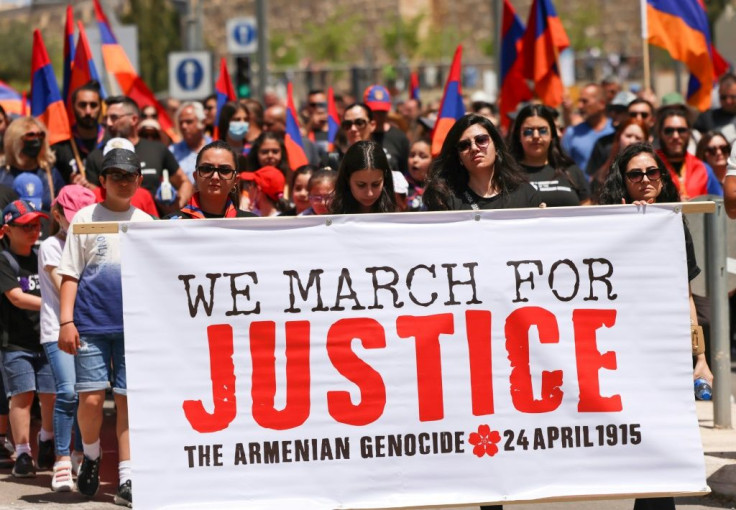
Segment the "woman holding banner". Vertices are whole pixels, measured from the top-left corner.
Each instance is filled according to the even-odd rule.
[[[499,132],[489,120],[479,115],[469,114],[458,120],[448,132],[439,155],[432,165],[428,183],[424,193],[424,202],[430,210],[471,210],[536,207],[542,205],[539,193],[531,186],[516,162],[508,151]]]
[[[186,205],[178,212],[167,216],[168,219],[192,219],[250,217],[255,215],[249,212],[240,210],[235,205],[239,199],[238,188],[238,158],[226,142],[218,140],[206,145],[197,156],[194,176],[197,190]]]
[[[372,141],[358,141],[347,150],[340,165],[335,185],[334,196],[329,211],[334,214],[379,213],[396,212],[396,205],[392,174],[386,154],[381,146]]]

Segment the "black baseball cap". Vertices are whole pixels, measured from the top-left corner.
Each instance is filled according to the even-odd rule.
[[[109,151],[104,157],[102,167],[102,172],[103,174],[112,169],[116,169],[131,173],[140,173],[141,167],[140,162],[135,152],[126,149],[116,148]]]

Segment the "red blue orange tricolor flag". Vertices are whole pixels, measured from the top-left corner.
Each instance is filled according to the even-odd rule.
[[[663,48],[675,59],[685,63],[691,74],[687,95],[687,102],[703,112],[711,106],[711,92],[717,72],[714,63],[714,54],[705,7],[701,0],[646,0],[646,9],[641,10],[646,16],[647,38],[649,43]],[[724,62],[718,53],[718,67],[723,71]]]
[[[417,71],[412,71],[410,75],[409,92],[409,98],[419,101],[420,99],[420,89],[419,76]]]
[[[135,70],[121,45],[118,42],[104,13],[98,0],[94,0],[94,7],[100,33],[102,47],[101,49],[107,73],[113,76],[118,84],[122,93],[135,101],[141,109],[146,106],[154,106],[158,113],[158,119],[161,127],[174,142],[178,141],[179,137],[174,131],[172,122],[164,108],[159,103],[151,91]]]
[[[31,74],[31,115],[43,122],[47,126],[49,143],[52,144],[69,139],[71,135],[66,111],[48,54],[40,32],[37,28],[33,33],[33,40]]]
[[[501,54],[500,58],[501,68],[501,87],[499,101],[500,123],[504,126],[508,126],[510,122],[508,115],[516,109],[521,102],[530,100],[534,95],[528,86],[523,75],[522,44],[525,28],[509,0],[504,0],[502,23]]]
[[[461,82],[461,67],[462,47],[460,44],[456,49],[445,86],[441,103],[438,115],[432,135],[432,143],[431,152],[433,156],[439,155],[444,141],[449,131],[456,121],[465,115],[465,108],[462,97]]]
[[[222,57],[220,63],[220,70],[218,78],[215,84],[215,88],[217,105],[216,117],[214,127],[214,139],[218,139],[218,130],[220,115],[223,106],[229,101],[234,101],[236,98],[236,94],[228,70],[226,57]]]
[[[285,136],[285,144],[290,167],[293,171],[302,166],[308,164],[308,160],[303,147],[301,133],[299,128],[298,119],[295,106],[293,99],[293,86],[291,82],[288,82],[287,87],[286,129]]]
[[[107,96],[102,84],[102,82],[96,68],[83,24],[78,21],[79,34],[79,38],[76,50],[69,83],[69,93],[65,98],[66,107],[69,118],[69,124],[73,127],[76,123],[72,102],[72,92],[91,81],[96,80],[100,85],[100,94],[103,99]]]
[[[0,81],[0,105],[5,111],[7,115],[25,115],[24,106],[24,100],[22,95],[3,81]]]
[[[552,3],[551,0],[534,0],[531,7],[525,33],[522,42],[522,58],[524,62],[524,76],[534,82],[534,90],[537,97],[545,104],[552,107],[557,107],[562,103],[563,95],[563,86],[558,67],[558,53],[570,46],[568,37]]]
[[[334,97],[334,91],[332,86],[329,86],[327,94],[328,129],[328,135],[327,135],[330,146],[329,151],[333,150],[334,141],[340,126],[340,121]]]
[[[72,63],[74,59],[75,51],[74,41],[73,10],[70,4],[68,5],[66,11],[66,16],[64,42],[63,55],[64,55],[63,70],[63,79],[62,96],[65,100],[69,97],[70,91],[69,85],[71,77],[71,73]]]

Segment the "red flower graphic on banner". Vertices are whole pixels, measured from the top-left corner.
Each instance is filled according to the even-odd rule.
[[[499,451],[496,445],[501,439],[499,432],[494,430],[492,431],[487,424],[483,424],[478,427],[478,432],[471,432],[469,436],[468,442],[474,446],[473,453],[478,457],[483,457],[484,455],[493,456]]]

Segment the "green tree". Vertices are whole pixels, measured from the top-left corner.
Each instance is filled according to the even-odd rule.
[[[431,60],[444,59],[451,59],[458,45],[470,35],[466,32],[462,32],[455,26],[446,26],[439,27],[432,27],[419,45],[418,56]]]
[[[297,66],[300,58],[300,43],[290,34],[286,34],[283,32],[271,32],[269,36],[270,56],[270,60],[272,64],[278,67],[293,67]]]
[[[423,12],[412,18],[407,19],[397,16],[387,22],[381,32],[381,37],[383,48],[392,61],[398,61],[401,55],[411,60],[418,48],[420,43],[419,28],[425,16]]]
[[[347,15],[345,7],[339,7],[322,23],[306,23],[303,38],[303,45],[305,49],[305,54],[310,56],[315,62],[334,63],[342,63],[346,62],[355,49],[361,47],[364,32],[361,27],[362,16],[357,13]]]
[[[590,3],[586,9],[575,9],[563,11],[561,3],[558,3],[560,10],[559,16],[570,41],[571,48],[576,51],[583,51],[592,47],[600,47],[603,41],[598,32],[598,28],[602,23],[600,6],[596,3]]]
[[[0,39],[0,53],[3,57],[0,61],[0,78],[19,91],[30,90],[31,66],[33,39],[33,31],[36,27],[28,23],[14,21],[0,28],[3,35]],[[63,43],[59,38],[44,33],[44,41],[61,90],[61,82],[63,55]]]
[[[129,10],[120,18],[123,23],[135,24],[138,29],[139,65],[142,78],[153,91],[168,90],[168,52],[181,50],[181,27],[178,12],[172,7],[171,2],[164,0],[130,0]]]

